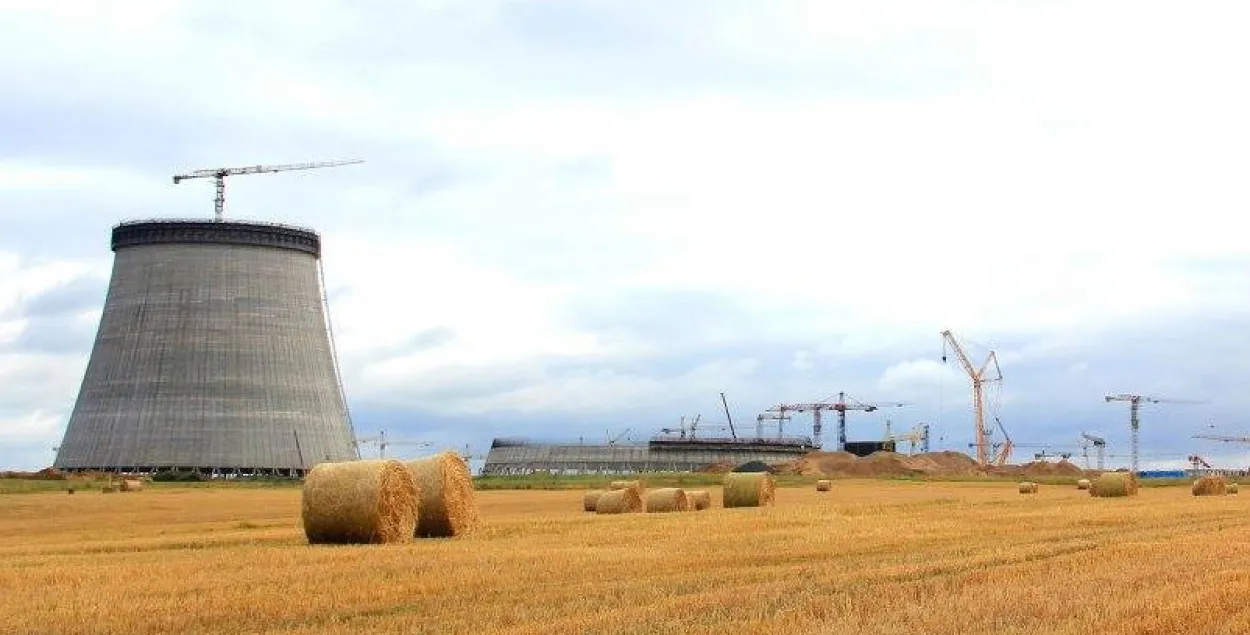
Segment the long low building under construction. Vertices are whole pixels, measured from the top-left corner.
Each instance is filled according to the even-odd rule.
[[[739,465],[750,462],[776,464],[791,461],[817,449],[807,437],[775,439],[744,438],[698,439],[671,437],[655,437],[645,445],[608,444],[601,445],[541,443],[514,439],[494,439],[481,472],[485,475],[505,475],[544,472],[555,474],[595,474],[651,472],[694,472],[711,465]],[[870,450],[893,450],[893,442],[885,442]]]

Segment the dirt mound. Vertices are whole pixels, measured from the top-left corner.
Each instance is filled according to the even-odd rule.
[[[1027,476],[1078,476],[1083,475],[1083,470],[1066,460],[1062,460],[1056,463],[1052,463],[1044,461],[1035,461],[1020,466],[1022,473]]]
[[[963,476],[985,474],[1004,476],[1078,476],[1084,474],[1080,468],[1066,461],[1055,463],[1037,461],[1024,465],[1010,465],[981,468],[969,454],[952,451],[942,451],[910,455],[888,452],[877,452],[863,458],[846,452],[811,452],[799,459],[775,466],[778,473],[823,477],[856,477],[867,478],[889,476]]]
[[[733,463],[725,461],[713,463],[700,467],[695,471],[699,473],[718,474],[729,473],[735,466]]]

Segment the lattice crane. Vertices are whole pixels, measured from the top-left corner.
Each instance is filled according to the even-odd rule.
[[[215,210],[215,220],[219,222],[223,221],[225,197],[225,177],[235,175],[270,173],[286,171],[313,169],[363,163],[363,160],[345,160],[341,161],[316,162],[276,165],[263,165],[229,168],[216,168],[195,170],[184,174],[174,175],[172,178],[175,185],[184,180],[198,178],[214,178],[216,185]]]
[[[844,451],[846,444],[846,414],[848,410],[854,411],[873,412],[882,407],[901,407],[909,404],[899,402],[879,403],[862,403],[852,399],[852,403],[847,403],[847,397],[844,392],[839,392],[836,402],[825,401],[812,403],[779,404],[772,407],[766,412],[776,412],[783,415],[787,412],[813,412],[813,445],[818,448],[822,447],[822,411],[835,411],[838,416],[838,451]]]
[[[1082,442],[1081,446],[1086,469],[1089,469],[1089,456],[1088,449],[1091,444],[1095,447],[1096,451],[1097,465],[1097,469],[1102,472],[1105,468],[1105,454],[1106,440],[1104,438],[1081,432]]]
[[[766,421],[776,421],[777,429],[777,437],[781,438],[783,434],[783,427],[785,422],[791,420],[793,416],[784,412],[767,412],[758,414],[756,419],[757,423],[756,430],[758,438],[763,438],[763,428]]]
[[[426,448],[431,447],[431,443],[406,440],[390,440],[384,429],[379,431],[378,435],[366,437],[359,437],[354,441],[358,449],[361,444],[373,444],[377,446],[379,450],[379,458],[386,458],[386,447],[393,445],[400,445]]]
[[[1131,470],[1135,475],[1138,471],[1139,455],[1139,411],[1141,403],[1197,404],[1204,402],[1181,399],[1161,399],[1139,395],[1122,393],[1113,395],[1105,395],[1105,402],[1121,401],[1130,403],[1130,425],[1131,431],[1130,438]]]
[[[942,361],[947,362],[946,347],[948,346],[953,350],[972,383],[974,418],[974,446],[976,451],[978,464],[984,467],[991,464],[1004,465],[1011,453],[1012,445],[1009,439],[1000,447],[996,456],[991,457],[990,429],[986,425],[984,408],[985,404],[985,388],[986,384],[1002,381],[1003,377],[994,351],[990,351],[984,362],[978,367],[974,366],[964,349],[949,329],[941,332],[944,342]],[[998,422],[1000,428],[1006,437],[1005,428]],[[992,369],[993,375],[987,375]]]

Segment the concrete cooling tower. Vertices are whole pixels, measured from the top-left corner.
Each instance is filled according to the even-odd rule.
[[[281,225],[246,222],[157,220],[122,223],[112,229],[113,269],[101,320],[79,393],[53,467],[67,471],[155,472],[170,469],[214,474],[302,474],[318,462],[359,459],[340,381],[322,290],[319,235],[311,230]]]

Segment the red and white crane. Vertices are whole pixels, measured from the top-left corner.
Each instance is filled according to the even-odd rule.
[[[995,455],[991,457],[990,431],[985,420],[985,389],[987,384],[1001,383],[1003,377],[994,351],[990,351],[984,362],[979,367],[974,366],[966,352],[949,329],[941,332],[944,342],[942,361],[947,362],[946,347],[952,349],[972,383],[974,417],[974,443],[977,463],[984,467],[991,464],[1004,465],[1010,456],[1013,445],[1000,421],[996,420],[999,427],[1003,432],[1005,439]]]

